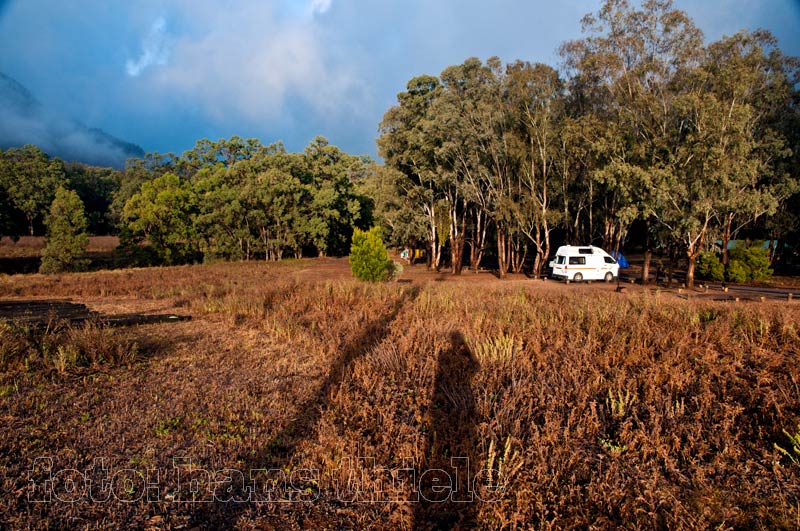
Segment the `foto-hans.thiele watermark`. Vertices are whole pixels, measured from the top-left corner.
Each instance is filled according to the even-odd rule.
[[[187,457],[174,457],[170,467],[134,468],[109,468],[105,458],[98,458],[84,470],[69,468],[56,469],[53,457],[39,457],[34,460],[31,470],[28,500],[35,503],[113,502],[140,503],[172,502],[177,503],[254,503],[315,502],[323,493],[340,501],[356,503],[429,502],[491,502],[499,500],[505,491],[506,481],[501,471],[484,468],[473,472],[467,457],[452,457],[449,468],[431,468],[420,471],[411,459],[403,459],[397,468],[385,468],[377,466],[374,458],[343,458],[339,468],[322,474],[314,468],[253,468],[246,470],[234,468],[209,469],[197,466]]]

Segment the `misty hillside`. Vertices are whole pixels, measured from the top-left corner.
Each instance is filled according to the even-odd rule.
[[[69,161],[78,161],[94,165],[121,168],[128,158],[141,157],[145,154],[140,146],[119,139],[97,128],[90,128],[77,121],[45,107],[21,84],[7,75],[0,73],[0,148],[19,147],[26,144],[34,144],[50,155]]]

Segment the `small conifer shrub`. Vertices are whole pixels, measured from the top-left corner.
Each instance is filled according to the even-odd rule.
[[[388,280],[394,275],[394,268],[382,239],[380,228],[374,227],[368,231],[363,231],[357,228],[354,230],[351,247],[349,261],[354,276],[362,280],[373,282]]]
[[[42,252],[41,273],[57,273],[65,271],[74,271],[84,269],[89,262],[81,258],[85,251],[89,241],[86,233],[87,221],[83,204],[76,192],[62,188],[58,188],[46,220],[47,229],[46,244]]]

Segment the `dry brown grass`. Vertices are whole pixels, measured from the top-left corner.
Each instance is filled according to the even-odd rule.
[[[800,520],[800,467],[774,447],[792,448],[784,430],[794,433],[800,420],[800,321],[796,303],[728,304],[679,300],[637,291],[620,296],[606,286],[583,287],[526,281],[503,283],[477,275],[455,281],[433,282],[439,277],[406,268],[407,283],[368,285],[349,280],[340,260],[306,260],[277,265],[227,264],[42,277],[37,275],[0,278],[0,297],[72,297],[104,312],[169,311],[192,314],[194,321],[121,330],[74,331],[59,342],[96,347],[90,361],[60,370],[50,365],[8,364],[0,376],[0,461],[3,471],[0,522],[8,528],[206,528],[270,529],[321,528],[410,529],[469,527],[492,529],[711,529],[796,529]],[[111,471],[159,469],[157,500],[30,503],[27,496],[31,481],[41,487],[47,475],[34,459],[49,456],[56,471],[85,470],[99,457]],[[213,470],[279,469],[268,474],[273,480],[294,473],[296,503],[176,503],[170,496],[192,496],[184,480],[179,490],[173,465],[176,456],[183,474],[202,483],[210,478],[187,465]],[[496,469],[491,483],[503,487],[493,502],[408,503],[414,494],[404,464],[421,471],[451,467],[451,458],[469,458],[460,469],[459,492],[466,487],[465,473],[479,477],[478,495],[492,497],[484,467]],[[136,357],[113,358],[103,352],[136,342]],[[428,499],[436,496],[430,485],[421,486]],[[118,498],[137,497],[119,486]],[[316,469],[319,476],[309,479],[302,469]]]
[[[45,238],[40,236],[35,237],[23,236],[16,242],[7,237],[0,237],[0,277],[6,274],[32,273],[39,270],[41,259],[41,253],[45,245]],[[119,243],[119,239],[114,236],[91,236],[84,257],[89,260],[89,269],[95,270],[113,267],[115,260],[115,249]]]
[[[45,245],[45,238],[40,236],[23,236],[16,242],[7,237],[0,237],[0,258],[39,257]],[[90,236],[87,251],[91,253],[113,252],[115,248],[119,245],[119,238],[115,236]]]

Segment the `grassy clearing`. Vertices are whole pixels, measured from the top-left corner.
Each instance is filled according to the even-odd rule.
[[[0,462],[4,472],[0,519],[6,527],[95,528],[336,528],[408,529],[474,526],[490,529],[537,528],[670,528],[795,529],[799,519],[800,472],[794,435],[800,422],[800,319],[793,304],[728,305],[656,298],[644,293],[618,294],[525,282],[476,281],[369,285],[313,272],[331,262],[305,260],[281,265],[232,264],[42,277],[37,275],[0,279],[0,295],[77,297],[112,307],[174,308],[194,316],[191,322],[123,330],[66,330],[53,336],[53,344],[93,353],[62,369],[41,355],[39,366],[19,361],[37,353],[16,335],[3,345],[22,343],[0,373]],[[99,475],[98,457],[116,480],[108,502],[98,503],[65,491],[67,468]],[[291,484],[291,489],[273,489],[273,503],[256,503],[232,473],[205,471],[268,469],[258,486]],[[30,503],[26,497],[31,484],[42,487],[56,470],[55,492],[75,502]],[[447,470],[459,494],[443,496],[422,471]],[[415,485],[428,500],[466,495],[468,476],[474,479],[472,503],[412,502]],[[137,480],[158,469],[157,496],[149,503]],[[35,458],[50,456],[53,470],[48,473]],[[210,503],[185,503],[194,497]]]

